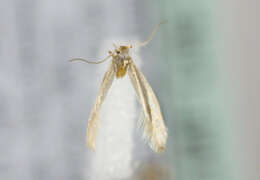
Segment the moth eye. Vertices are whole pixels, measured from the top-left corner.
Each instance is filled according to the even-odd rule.
[[[120,54],[120,51],[118,50],[115,51],[117,52],[115,53]]]

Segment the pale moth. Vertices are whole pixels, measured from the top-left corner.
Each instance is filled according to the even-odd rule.
[[[75,58],[68,61],[82,61],[93,64],[98,64],[104,62],[110,58],[112,58],[110,65],[104,76],[100,87],[98,93],[95,103],[91,111],[88,123],[86,135],[86,142],[89,147],[93,150],[95,150],[97,132],[98,124],[98,117],[101,106],[113,81],[115,77],[120,78],[124,77],[127,71],[130,78],[138,99],[142,107],[141,120],[141,125],[143,129],[143,137],[148,143],[152,150],[158,153],[164,151],[166,145],[167,135],[167,129],[164,123],[163,118],[158,101],[151,87],[142,73],[137,68],[129,54],[129,49],[133,47],[132,45],[126,46],[121,46],[117,47],[114,43],[114,51],[108,51],[109,55],[104,59],[100,61],[95,62],[86,60],[81,58]],[[151,41],[159,26],[166,22],[162,22],[155,26],[151,34],[147,40],[141,43],[138,43],[137,46],[145,46]]]

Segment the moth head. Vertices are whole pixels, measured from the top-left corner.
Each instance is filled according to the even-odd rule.
[[[123,51],[128,51],[129,49],[129,47],[127,46],[120,46],[120,50]]]
[[[128,54],[129,53],[129,49],[132,48],[132,45],[128,46],[121,46],[115,51],[119,54],[120,53],[124,54]]]

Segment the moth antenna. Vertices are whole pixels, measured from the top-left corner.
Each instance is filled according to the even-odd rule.
[[[158,24],[156,24],[152,32],[146,41],[142,42],[139,42],[135,45],[141,47],[142,46],[146,46],[153,38],[158,29],[161,24],[165,24],[169,21],[165,20],[163,21],[162,21]]]
[[[117,49],[119,48],[117,46],[114,42],[113,44],[114,48]]]
[[[112,56],[110,55],[108,56],[104,59],[96,62],[87,60],[82,58],[74,58],[67,61],[71,62],[76,61],[81,61],[91,64],[99,64],[104,62],[110,58]]]

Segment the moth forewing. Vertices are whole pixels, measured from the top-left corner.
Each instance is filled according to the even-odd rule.
[[[144,76],[138,69],[133,62],[132,60],[129,65],[129,69],[128,73],[139,100],[143,108],[143,111],[141,115],[141,123],[143,130],[143,135],[152,149],[156,152],[162,152],[165,148],[167,137],[167,129],[164,124],[163,119],[158,101],[151,87],[147,81]]]
[[[152,121],[153,133],[151,138],[151,142],[150,146],[152,146],[152,149],[155,149],[157,153],[158,152],[162,152],[165,148],[166,143],[168,134],[167,133],[167,129],[164,123],[163,118],[158,101],[151,87],[144,76],[141,72],[139,72],[137,73],[141,76],[141,80],[145,87],[148,95],[148,100],[151,111]]]
[[[138,70],[135,69],[137,69],[133,61],[130,61],[129,66],[129,68],[128,73],[131,80],[133,86],[136,92],[136,94],[141,105],[143,109],[145,115],[147,116],[151,116],[151,114],[149,110],[149,107],[147,93],[146,93],[144,85],[141,82],[141,80],[137,73]]]
[[[96,138],[98,125],[98,117],[100,108],[106,96],[108,91],[112,84],[113,80],[115,76],[114,63],[112,60],[111,63],[103,78],[102,82],[99,89],[98,94],[95,101],[93,108],[92,108],[88,122],[88,124],[86,134],[86,142],[89,147],[93,150],[95,149],[96,142]]]

